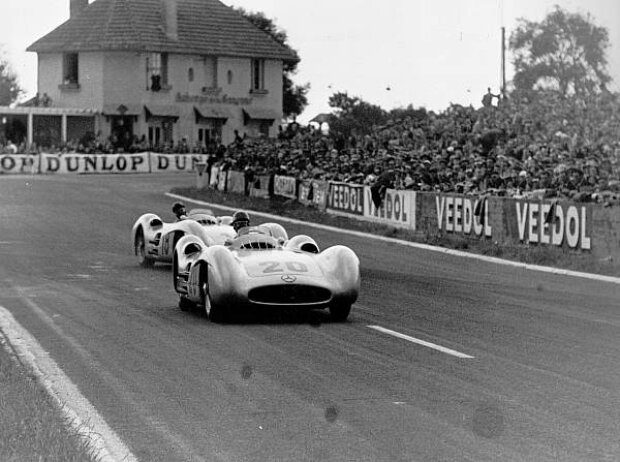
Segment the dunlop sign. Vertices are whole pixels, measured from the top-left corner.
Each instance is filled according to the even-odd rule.
[[[584,205],[563,204],[559,203],[555,204],[536,202],[516,201],[514,204],[515,208],[518,234],[519,241],[527,243],[535,243],[558,246],[566,245],[571,248],[578,248],[585,250],[591,250],[591,236],[590,225],[591,209]]]
[[[151,173],[164,172],[171,172],[196,171],[195,164],[201,162],[207,162],[209,156],[205,154],[172,154],[150,153],[150,159]]]
[[[39,171],[40,156],[36,155],[20,154],[10,154],[8,155],[0,155],[0,174],[23,173],[33,174]]]
[[[75,154],[67,153],[69,154],[41,154],[40,171],[43,174],[56,173],[75,173],[79,174],[98,173],[148,173],[150,170],[148,153],[128,154],[95,154],[91,155]]]
[[[344,183],[336,183],[330,182],[329,185],[327,200],[327,209],[339,213],[362,216],[364,215],[364,186],[360,185]]]
[[[415,230],[416,198],[415,191],[388,189],[380,207],[376,207],[372,200],[371,189],[367,185],[364,189],[364,217],[370,221],[391,225],[397,227],[406,228]]]
[[[436,195],[436,206],[438,229],[443,230],[447,232],[488,237],[492,237],[492,227],[489,220],[489,203],[487,199],[482,203],[478,200],[463,196],[454,196]],[[474,213],[479,207],[480,215],[475,215]]]

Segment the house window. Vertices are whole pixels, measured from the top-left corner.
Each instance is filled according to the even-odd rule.
[[[156,147],[160,146],[161,142],[161,127],[157,126],[149,126],[148,129],[148,141],[150,146],[152,147]]]
[[[231,85],[233,81],[233,72],[230,70],[228,70],[227,75],[227,81],[229,85]]]
[[[211,147],[218,144],[221,140],[222,136],[222,124],[221,120],[212,119],[202,127],[198,128],[198,140],[200,144],[206,147]]]
[[[168,84],[168,53],[151,53],[147,58],[146,64],[147,66],[147,90],[158,92]]]
[[[264,75],[265,61],[262,59],[253,59],[251,63],[251,90],[264,90],[265,87],[264,82]]]
[[[204,60],[205,82],[205,86],[208,88],[216,88],[218,84],[217,82],[218,78],[217,73],[217,57],[205,57]]]
[[[68,85],[74,84],[78,84],[78,53],[65,53],[63,56],[63,84]]]
[[[193,82],[194,80],[194,69],[190,67],[188,70],[188,80],[189,82]]]

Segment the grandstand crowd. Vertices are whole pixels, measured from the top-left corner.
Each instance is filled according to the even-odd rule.
[[[480,108],[452,105],[443,112],[423,112],[373,127],[366,133],[354,133],[346,138],[328,133],[312,125],[289,124],[275,139],[242,137],[238,135],[231,145],[189,146],[184,139],[175,146],[152,147],[143,139],[134,139],[124,152],[154,151],[176,153],[211,153],[210,164],[245,172],[247,177],[275,173],[299,178],[350,182],[404,189],[518,197],[565,198],[577,201],[620,204],[620,102],[617,95],[605,93],[586,99],[573,97],[563,98],[552,92],[532,92],[499,99],[496,105],[486,103]],[[85,143],[74,142],[45,152],[118,153],[114,140],[94,138]],[[27,152],[24,146],[0,144],[0,153]],[[37,153],[36,145],[29,152]]]

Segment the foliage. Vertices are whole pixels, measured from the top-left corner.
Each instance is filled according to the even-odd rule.
[[[285,118],[294,117],[300,114],[308,104],[307,95],[311,84],[297,85],[293,83],[292,76],[296,73],[299,62],[299,58],[295,60],[285,61],[283,64],[283,111]],[[292,50],[297,56],[297,52],[288,45],[288,37],[286,32],[278,27],[272,19],[268,18],[261,12],[249,12],[242,8],[234,8],[239,13],[255,26],[268,34],[278,43]]]
[[[17,76],[13,73],[7,60],[0,56],[0,106],[7,106],[16,101],[23,92],[18,83]]]
[[[395,108],[389,111],[389,117],[392,119],[397,120],[409,118],[415,121],[420,121],[425,120],[428,116],[426,109],[423,107],[415,109],[411,103],[406,107]]]
[[[586,95],[605,90],[610,78],[606,70],[607,63],[605,53],[609,45],[608,30],[595,25],[590,15],[584,16],[566,11],[556,5],[553,11],[540,22],[529,21],[521,18],[518,28],[511,34],[509,46],[514,56],[513,63],[515,68],[514,85],[516,90],[549,89],[557,90],[564,96],[572,94]]]
[[[388,116],[387,112],[378,106],[367,102],[355,96],[349,96],[347,92],[338,92],[329,97],[328,105],[336,110],[331,116],[329,121],[330,131],[341,135],[347,137],[354,133],[359,134],[369,133],[373,126],[384,124],[387,120]]]

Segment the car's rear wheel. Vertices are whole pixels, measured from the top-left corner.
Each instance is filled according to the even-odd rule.
[[[141,230],[136,237],[135,246],[135,250],[137,257],[139,265],[143,267],[152,267],[154,264],[154,260],[146,254],[146,245],[143,232]]]
[[[335,304],[330,306],[329,309],[332,319],[338,322],[342,322],[346,320],[351,310],[351,304],[341,303]]]

